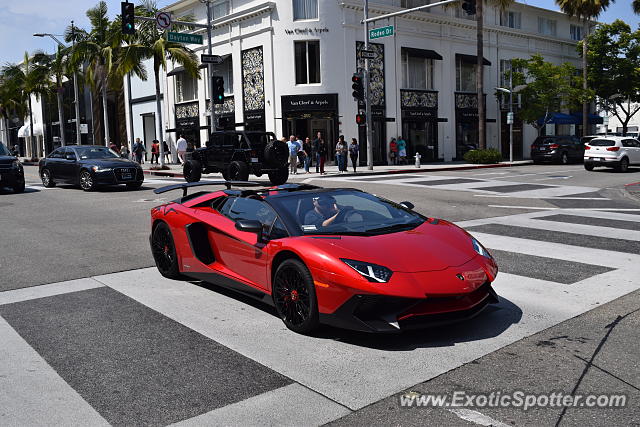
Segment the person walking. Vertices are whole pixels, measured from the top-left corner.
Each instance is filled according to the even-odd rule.
[[[397,144],[398,148],[398,152],[399,164],[407,165],[406,158],[406,141],[401,137],[403,136],[399,136]]]
[[[183,135],[180,135],[180,136],[176,143],[177,148],[178,158],[181,164],[185,164],[185,156],[187,149],[187,142]]]
[[[398,146],[395,138],[392,138],[389,145],[390,152],[389,156],[392,164],[397,166],[398,156]]]
[[[163,140],[162,145],[163,143],[163,148],[165,160],[165,163],[169,164],[171,163],[170,156],[171,152],[167,143]]]
[[[121,148],[120,151],[120,157],[126,159],[128,159],[129,156],[128,143],[124,143]]]
[[[134,154],[136,160],[138,164],[143,164],[143,155],[146,151],[144,147],[144,145],[140,139],[141,138],[136,138],[136,142],[134,143],[133,150],[133,156]]]
[[[295,136],[291,135],[288,143],[289,153],[289,159],[290,173],[297,174],[298,153],[302,148]]]
[[[153,164],[155,158],[155,163],[158,164],[159,158],[159,141],[157,140],[153,140],[151,150],[151,163]]]
[[[302,147],[302,151],[303,151],[305,156],[304,159],[304,165],[305,173],[308,174],[311,172],[309,171],[312,159],[312,155],[313,151],[311,141],[309,137],[306,137]]]
[[[336,159],[339,173],[344,173],[346,170],[346,157],[348,150],[348,148],[343,135],[340,135],[338,141],[336,145]]]
[[[316,165],[316,173],[320,173],[319,167],[320,161],[318,152],[318,148],[321,138],[322,140],[322,136],[321,132],[318,132],[317,135],[316,139],[313,140],[312,144],[313,152],[315,157]]]
[[[326,159],[326,157],[328,152],[328,148],[326,143],[324,139],[320,138],[318,143],[317,154],[318,158],[317,163],[319,170],[320,175],[325,175],[324,166]]]
[[[349,146],[349,154],[352,164],[354,173],[356,173],[356,168],[358,163],[359,147],[356,138],[352,138],[351,142]]]
[[[117,145],[112,141],[110,141],[109,146],[110,149],[117,153],[121,152],[120,151]]]

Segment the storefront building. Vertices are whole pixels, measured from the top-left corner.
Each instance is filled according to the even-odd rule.
[[[360,163],[366,163],[366,134],[354,119],[364,107],[351,97],[351,75],[365,66],[360,53],[363,47],[362,1],[278,0],[219,0],[214,3],[213,53],[224,57],[224,62],[214,68],[214,75],[225,78],[225,104],[216,108],[218,128],[273,131],[279,138],[292,134],[312,138],[320,131],[330,147],[334,146],[339,135],[359,140],[361,148]],[[403,137],[407,143],[408,157],[420,152],[423,162],[437,162],[461,159],[465,152],[478,145],[475,22],[458,8],[436,9],[387,20],[371,27],[394,25],[394,35],[372,40],[369,46],[375,57],[369,61],[374,164],[387,164],[390,138]],[[503,13],[489,7],[485,14],[484,86],[487,117],[486,133],[488,145],[502,151],[505,156],[505,110],[497,101],[493,89],[502,83],[504,61],[540,53],[550,62],[579,64],[572,27],[581,24],[560,13],[516,3]],[[179,67],[169,68],[164,84],[163,114],[165,139],[175,142],[178,130],[190,133],[190,138],[202,145],[208,140],[209,106],[207,101],[209,80],[206,67],[201,69],[200,79],[190,79]],[[206,18],[205,6],[197,0],[181,0],[165,8],[176,17],[191,14],[202,24]],[[519,125],[516,158],[528,157],[528,146],[537,133],[530,125]],[[393,12],[408,5],[406,0],[370,1],[370,15]],[[208,52],[206,45],[188,45],[198,54]],[[206,30],[196,30],[206,39]]]

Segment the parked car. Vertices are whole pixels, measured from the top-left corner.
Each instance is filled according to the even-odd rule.
[[[621,172],[626,172],[630,164],[640,165],[640,142],[636,139],[628,137],[612,136],[606,137],[599,137],[592,140],[585,146],[584,161],[584,166],[586,170],[591,171],[597,166],[601,166],[613,168]]]
[[[45,187],[52,187],[59,183],[66,183],[80,186],[84,191],[90,191],[99,186],[124,184],[130,189],[139,189],[144,181],[143,171],[140,165],[130,160],[122,158],[114,151],[105,146],[73,145],[55,149],[45,158],[41,159],[39,165],[39,171],[42,182]]]
[[[551,162],[566,164],[572,161],[581,162],[584,155],[584,147],[580,140],[574,136],[552,135],[554,136],[538,136],[531,146],[531,157],[534,163]]]
[[[498,266],[489,252],[471,235],[451,222],[427,217],[415,212],[410,202],[396,203],[360,190],[347,188],[322,188],[306,184],[288,184],[276,187],[236,189],[231,186],[262,186],[258,183],[212,181],[178,184],[153,190],[156,194],[182,189],[183,197],[152,209],[150,243],[156,266],[162,275],[171,279],[196,279],[227,287],[275,307],[275,311],[287,327],[298,333],[311,333],[322,324],[368,332],[401,332],[408,329],[439,326],[472,318],[499,299],[491,285],[498,272]],[[227,190],[200,191],[187,195],[187,189],[203,185],[227,185]]]
[[[23,167],[17,157],[13,156],[2,142],[0,142],[0,187],[9,187],[16,193],[20,193],[24,191],[25,187],[25,181]]]
[[[198,182],[203,174],[220,172],[226,180],[246,181],[251,173],[259,177],[266,172],[272,185],[280,185],[286,183],[289,174],[288,163],[289,158],[287,144],[276,139],[275,135],[270,132],[246,131],[217,131],[212,133],[206,147],[199,148],[193,151],[183,167],[183,174],[187,182]]]

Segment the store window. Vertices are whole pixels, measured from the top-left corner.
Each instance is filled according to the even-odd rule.
[[[556,36],[556,21],[551,19],[544,18],[538,17],[538,33],[545,35]]]
[[[521,29],[521,12],[505,11],[500,14],[500,25],[503,26],[516,29]]]
[[[583,39],[582,28],[581,26],[575,25],[570,25],[570,36],[572,40],[579,41]]]
[[[402,89],[433,90],[433,59],[409,55],[409,52],[402,52]]]
[[[213,19],[217,19],[227,15],[230,13],[230,0],[221,0],[213,2],[212,7],[212,11]]]
[[[185,72],[181,72],[176,75],[175,84],[176,100],[178,103],[183,102],[195,100],[198,98],[198,94],[197,79]]]
[[[456,91],[463,92],[477,92],[477,87],[476,83],[477,81],[477,75],[476,71],[477,67],[477,64],[468,63],[459,58],[456,61]]]
[[[316,84],[321,82],[320,75],[320,56],[319,41],[299,41],[294,43],[295,55],[296,84]]]
[[[293,0],[293,10],[294,20],[311,20],[318,19],[318,0]]]

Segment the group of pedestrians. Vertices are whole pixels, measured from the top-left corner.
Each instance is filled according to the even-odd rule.
[[[125,144],[119,146],[112,142],[109,143],[109,148],[121,156],[119,157],[133,160],[140,164],[144,164],[147,159],[147,150],[145,144],[140,138],[137,138],[129,151],[128,144]],[[160,154],[160,141],[156,139],[152,141],[151,148],[151,157],[150,164],[159,164]],[[170,148],[166,141],[162,141],[163,146],[165,163],[171,163],[171,153]],[[180,145],[178,140],[178,153],[180,156]]]
[[[392,164],[395,165],[403,164],[406,165],[407,163],[406,157],[407,157],[406,149],[407,145],[405,140],[400,136],[396,142],[396,138],[392,138],[389,145],[389,156]]]
[[[330,148],[320,132],[319,131],[313,141],[307,136],[303,141],[300,136],[290,135],[288,142],[285,137],[281,140],[287,143],[289,150],[289,172],[293,174],[297,174],[299,165],[304,168],[305,173],[309,174],[314,158],[315,160],[316,173],[325,175],[325,165]],[[354,174],[357,171],[359,148],[356,138],[352,138],[350,144],[347,144],[342,134],[335,145],[335,155],[339,173],[346,173],[348,160],[350,157],[353,167]]]

